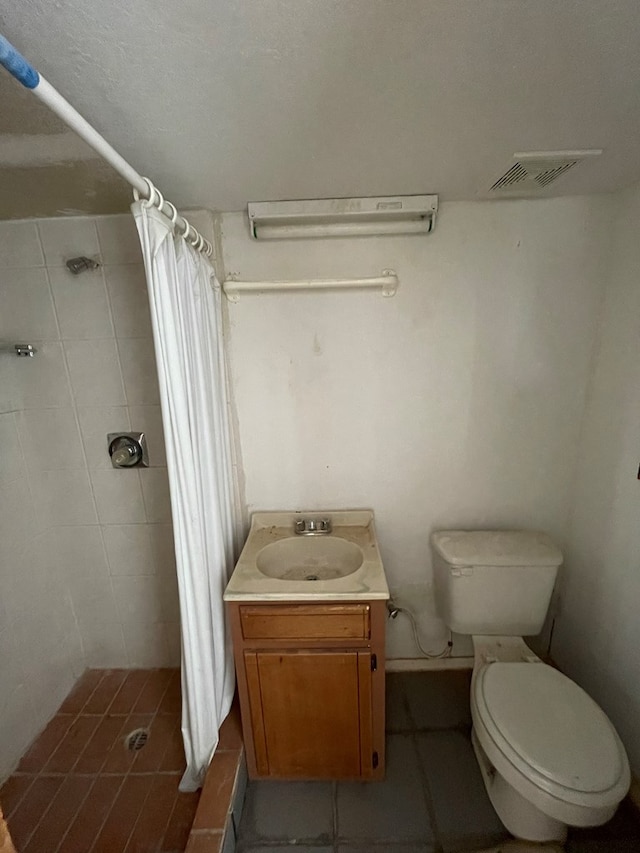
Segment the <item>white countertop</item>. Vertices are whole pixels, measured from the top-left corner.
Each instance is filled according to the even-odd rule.
[[[376,538],[373,512],[369,510],[339,511],[280,512],[259,512],[253,514],[248,537],[224,594],[224,601],[331,601],[389,599],[389,592]],[[363,553],[363,563],[356,571],[342,577],[326,580],[285,580],[267,576],[258,569],[256,562],[259,552],[266,546],[279,540],[299,537],[294,532],[294,522],[302,518],[329,518],[332,523],[332,534],[321,534],[344,539],[357,545]]]

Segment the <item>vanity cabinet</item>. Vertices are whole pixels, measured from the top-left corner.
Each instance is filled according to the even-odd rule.
[[[386,609],[384,601],[329,602],[227,603],[231,623],[245,746],[249,774],[252,779],[348,779],[373,780],[384,777],[384,639]]]

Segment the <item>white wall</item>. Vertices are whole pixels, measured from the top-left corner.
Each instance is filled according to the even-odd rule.
[[[397,599],[419,610],[424,641],[437,645],[444,635],[432,605],[429,535],[433,528],[494,525],[542,528],[564,543],[579,432],[608,250],[609,198],[601,196],[542,201],[443,204],[434,235],[422,237],[266,242],[250,241],[242,214],[222,216],[222,242],[225,270],[246,278],[320,277],[376,275],[387,266],[397,270],[401,284],[393,300],[373,293],[247,295],[229,306],[230,355],[244,469],[247,510],[373,507],[389,583]],[[406,623],[400,618],[389,627],[391,656],[417,656]]]
[[[611,269],[602,318],[599,347],[585,416],[574,498],[575,504],[561,589],[561,607],[554,633],[553,654],[561,666],[595,697],[612,718],[625,743],[636,774],[640,774],[640,557],[640,484],[637,478],[640,455],[640,244],[637,231],[640,220],[640,188],[620,194],[614,233]]]

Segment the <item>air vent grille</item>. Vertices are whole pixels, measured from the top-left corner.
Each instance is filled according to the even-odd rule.
[[[540,194],[559,178],[583,160],[602,154],[602,149],[559,152],[534,152],[514,154],[514,163],[491,186],[489,192],[504,195],[536,195]]]

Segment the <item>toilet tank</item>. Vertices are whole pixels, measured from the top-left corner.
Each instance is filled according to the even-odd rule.
[[[440,531],[432,534],[431,541],[434,559],[434,578],[436,605],[439,615],[451,630],[459,633],[510,636],[536,635],[541,632],[563,555],[546,534],[528,531]]]

